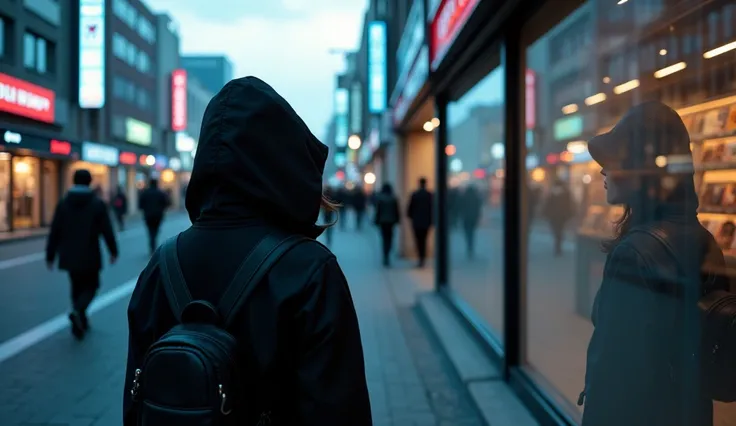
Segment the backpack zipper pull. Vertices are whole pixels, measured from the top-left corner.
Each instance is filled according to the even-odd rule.
[[[223,389],[223,385],[219,383],[218,388],[218,396],[219,394],[221,400],[220,411],[223,415],[227,416],[228,415],[232,412],[232,408],[228,409],[226,408],[227,402],[227,396]]]
[[[583,406],[585,402],[586,395],[586,391],[584,390],[581,392],[580,393],[577,401],[577,405],[579,406]]]
[[[138,392],[140,387],[140,381],[139,381],[141,373],[142,373],[141,369],[136,369],[134,374],[133,385],[130,391],[132,398],[133,402],[137,399]]]

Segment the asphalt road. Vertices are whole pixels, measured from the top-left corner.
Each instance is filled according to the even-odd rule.
[[[67,274],[58,270],[48,271],[44,261],[45,238],[0,244],[0,344],[68,311],[69,307],[69,286]],[[128,223],[128,229],[117,234],[120,255],[115,265],[104,264],[101,279],[101,294],[136,279],[149,260],[147,237],[141,221]],[[159,243],[190,226],[188,218],[183,214],[170,214],[162,226]],[[103,256],[106,262],[109,257],[105,248]]]

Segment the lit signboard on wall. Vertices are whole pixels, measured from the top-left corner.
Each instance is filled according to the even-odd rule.
[[[125,122],[126,130],[126,139],[127,141],[135,144],[147,146],[151,145],[152,139],[152,127],[147,123],[137,120],[128,117]]]
[[[105,16],[106,0],[80,0],[79,13],[79,106],[86,109],[101,109],[105,104]]]
[[[382,21],[371,21],[368,26],[368,103],[369,113],[376,114],[382,113],[386,108],[387,98],[387,69],[386,52],[387,48],[386,39],[386,23]]]
[[[554,123],[553,129],[554,139],[558,141],[575,138],[579,137],[583,132],[584,129],[582,116],[577,115],[557,119]]]
[[[340,88],[335,90],[335,124],[336,128],[335,143],[335,147],[342,148],[347,145],[349,135],[348,118],[348,89]]]
[[[172,115],[171,120],[171,126],[173,131],[182,131],[186,129],[187,123],[187,77],[186,70],[182,69],[177,69],[172,72],[171,91],[171,111]]]
[[[363,116],[362,101],[362,89],[360,83],[356,82],[351,86],[350,101],[350,133],[362,133],[362,120]]]

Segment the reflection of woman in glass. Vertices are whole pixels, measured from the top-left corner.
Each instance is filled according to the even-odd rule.
[[[607,256],[602,284],[596,296],[592,317],[595,329],[588,347],[585,386],[578,403],[585,406],[582,426],[712,426],[712,401],[704,391],[698,351],[702,326],[697,306],[703,292],[726,287],[722,278],[702,273],[709,264],[724,265],[723,255],[711,234],[700,225],[697,218],[698,203],[693,181],[692,169],[670,172],[656,165],[658,156],[691,156],[688,132],[676,112],[660,102],[648,102],[632,108],[610,132],[593,138],[589,143],[590,154],[602,167],[608,204],[625,205],[625,212],[617,224],[615,238],[603,245]]]
[[[469,185],[462,194],[462,198],[460,214],[462,219],[463,228],[467,246],[467,254],[470,259],[474,256],[475,244],[475,234],[480,220],[482,208],[482,200],[478,190],[474,185]]]

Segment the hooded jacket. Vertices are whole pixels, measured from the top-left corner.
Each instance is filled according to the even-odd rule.
[[[318,218],[322,189],[322,174],[328,150],[312,133],[286,101],[264,82],[253,77],[232,80],[211,100],[205,112],[191,177],[186,196],[186,207],[193,225],[178,236],[178,254],[183,274],[193,298],[217,303],[236,270],[259,240],[274,228],[314,238],[322,231],[315,224]],[[245,397],[254,413],[238,413],[246,425],[262,410],[271,410],[273,425],[372,425],[358,322],[348,285],[334,255],[317,241],[310,241],[299,245],[286,254],[255,289],[241,310],[231,331],[241,344],[243,357],[238,363],[246,370]],[[129,395],[134,370],[140,366],[147,348],[176,323],[159,279],[159,255],[157,250],[139,278],[128,308],[130,338],[124,400],[124,422],[126,426],[135,424],[136,408]]]
[[[56,207],[46,247],[46,262],[51,263],[59,256],[59,269],[76,272],[99,271],[102,267],[101,253],[99,243],[100,235],[104,238],[108,250],[112,256],[118,256],[118,249],[110,218],[104,203],[89,187],[74,185]]]

